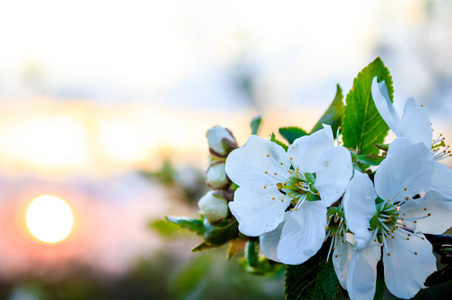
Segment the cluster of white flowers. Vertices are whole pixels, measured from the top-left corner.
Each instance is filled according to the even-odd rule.
[[[225,166],[227,176],[240,187],[235,191],[234,201],[228,203],[230,210],[239,223],[239,231],[248,236],[259,236],[262,253],[270,259],[289,265],[301,264],[316,254],[326,240],[331,237],[330,252],[336,273],[342,287],[347,290],[351,299],[373,299],[376,287],[377,263],[382,259],[384,267],[384,280],[389,291],[399,298],[412,298],[424,285],[425,279],[436,270],[436,260],[432,252],[432,246],[423,233],[440,234],[452,226],[452,170],[437,161],[450,156],[450,151],[442,136],[432,140],[432,129],[427,110],[421,106],[417,106],[413,99],[407,99],[402,117],[397,114],[389,97],[384,81],[379,84],[375,77],[372,86],[372,95],[378,111],[397,137],[389,146],[385,157],[372,178],[353,164],[351,151],[335,143],[330,125],[314,133],[295,140],[286,151],[278,144],[257,136],[251,136],[243,146],[231,152],[227,158]]]

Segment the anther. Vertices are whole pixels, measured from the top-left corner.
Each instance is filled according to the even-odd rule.
[[[409,197],[405,197],[405,200],[409,200]]]
[[[283,162],[281,162],[280,165],[283,165]]]
[[[428,213],[428,216],[431,216],[431,213]]]
[[[265,170],[265,174],[268,174],[267,170],[266,172]]]
[[[270,157],[269,153],[268,155],[267,153],[267,157]]]
[[[404,188],[404,191],[407,191],[407,188]]]
[[[417,255],[417,252],[414,252],[415,255]]]
[[[387,253],[387,256],[390,256],[390,253]]]
[[[265,189],[266,189],[266,186],[262,187]]]
[[[275,175],[277,175],[276,171],[274,174]]]

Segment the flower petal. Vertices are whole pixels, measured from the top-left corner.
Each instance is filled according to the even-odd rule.
[[[419,199],[411,200],[402,205],[399,210],[400,216],[407,219],[416,219],[416,231],[433,234],[442,234],[448,229],[452,227],[452,202],[447,201],[447,199],[440,194],[435,192],[428,192],[425,196]]]
[[[444,196],[448,201],[452,201],[452,170],[446,166],[438,162],[434,162],[434,169],[432,179],[429,186],[428,190],[436,191]]]
[[[411,198],[423,191],[429,186],[433,171],[433,159],[429,149],[425,147],[424,143],[412,144],[407,138],[398,138],[390,144],[387,156],[380,165],[376,173],[374,181],[376,190],[379,197],[385,200],[390,199],[393,203],[399,201],[404,201],[405,197]]]
[[[335,271],[341,286],[345,289],[347,288],[346,283],[348,267],[352,256],[354,252],[352,243],[348,242],[349,241],[342,242],[337,239],[335,245],[334,244],[335,249],[333,252],[333,258],[332,258]],[[351,234],[346,234],[351,236]]]
[[[325,205],[329,206],[340,198],[343,194],[348,184],[353,173],[353,168],[350,151],[343,147],[334,147],[325,151],[321,157],[322,164],[321,164],[319,169],[317,169],[315,187],[319,192],[321,198]]]
[[[396,134],[399,137],[406,137],[414,144],[421,142],[428,148],[430,149],[432,145],[432,131],[431,124],[428,112],[425,107],[418,106],[417,107],[414,98],[410,98],[406,101],[403,115],[400,123],[398,131]]]
[[[368,175],[355,170],[354,176],[349,185],[346,191],[342,202],[344,209],[345,218],[349,229],[355,234],[355,240],[357,244],[357,249],[361,249],[366,246],[370,239],[371,235],[368,229],[370,226],[369,222],[376,212],[375,200],[377,197],[373,184]]]
[[[294,143],[290,145],[287,153],[289,157],[293,157],[293,162],[294,167],[298,168],[303,172],[313,173],[323,167],[322,154],[327,150],[334,147],[334,139],[331,126],[323,124],[324,128],[308,136],[304,136],[295,140]]]
[[[284,215],[284,221],[280,223],[276,229],[272,231],[266,233],[260,236],[260,246],[261,250],[265,257],[274,261],[280,262],[277,256],[277,249],[280,239],[282,231],[282,229],[287,219],[290,214],[290,212],[286,212]]]
[[[226,163],[226,172],[229,178],[235,183],[240,186],[244,186],[258,188],[262,189],[264,185],[271,184],[275,184],[278,182],[284,182],[289,176],[288,170],[290,167],[290,161],[286,153],[283,148],[275,143],[260,137],[252,135],[242,147],[231,152],[227,158]]]
[[[250,189],[246,187],[240,187],[235,192],[234,199],[235,200],[229,203],[229,208],[239,223],[239,230],[244,234],[250,236],[259,236],[274,229],[283,221],[285,209],[290,205],[290,197],[285,201],[277,187],[268,187],[265,191]]]
[[[389,291],[398,298],[408,299],[414,297],[421,288],[425,288],[424,283],[427,277],[436,270],[436,259],[432,252],[432,246],[421,233],[415,236],[411,236],[408,241],[406,238],[388,238],[386,241],[386,246],[383,254],[384,272],[385,283]],[[398,234],[398,229],[394,234]],[[389,256],[387,251],[389,251]]]
[[[361,250],[355,251],[352,256],[348,269],[347,276],[347,289],[350,299],[359,299],[365,300],[367,299],[372,300],[375,293],[376,285],[377,269],[376,271],[377,264],[381,257],[381,244],[373,242]]]
[[[294,265],[303,263],[317,253],[323,244],[326,233],[327,218],[326,215],[327,209],[323,204],[318,201],[305,201],[297,211],[292,211],[283,227],[280,242],[277,249],[277,254],[280,261],[286,264]]]
[[[395,110],[392,102],[389,96],[385,81],[378,83],[377,78],[378,77],[374,77],[372,84],[372,97],[377,109],[384,120],[395,134],[397,135],[399,127],[400,120],[399,116]]]

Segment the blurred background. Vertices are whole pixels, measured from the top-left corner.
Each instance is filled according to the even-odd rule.
[[[312,1],[289,0],[271,1],[244,0],[90,1],[17,0],[0,3],[0,299],[283,299],[284,270],[269,277],[258,277],[242,272],[237,257],[228,262],[225,247],[200,253],[191,253],[190,249],[200,243],[200,239],[169,225],[163,218],[167,215],[198,217],[197,200],[206,192],[204,172],[208,165],[208,149],[204,131],[217,124],[232,129],[240,145],[250,133],[249,121],[261,113],[263,122],[260,134],[265,137],[282,126],[298,126],[309,130],[332,101],[338,83],[348,92],[357,73],[379,55],[393,75],[396,108],[402,111],[405,99],[412,97],[429,109],[436,136],[443,133],[449,141],[452,137],[452,3],[446,0]],[[43,195],[55,195],[72,213],[73,222],[68,234],[55,243],[35,235],[29,227],[27,209],[32,200]],[[446,284],[419,293],[419,299],[445,294]],[[442,161],[452,167],[452,159]]]

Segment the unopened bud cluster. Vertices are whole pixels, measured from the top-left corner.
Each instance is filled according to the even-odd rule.
[[[231,180],[227,177],[225,169],[225,162],[226,158],[230,152],[238,147],[235,139],[229,130],[220,126],[215,126],[207,131],[206,136],[208,141],[210,156],[210,164],[206,172],[207,184],[212,190],[200,199],[198,205],[200,209],[200,214],[204,216],[210,222],[218,222],[225,218],[229,215],[228,202],[232,200],[230,195],[233,193],[228,192],[231,186]]]

